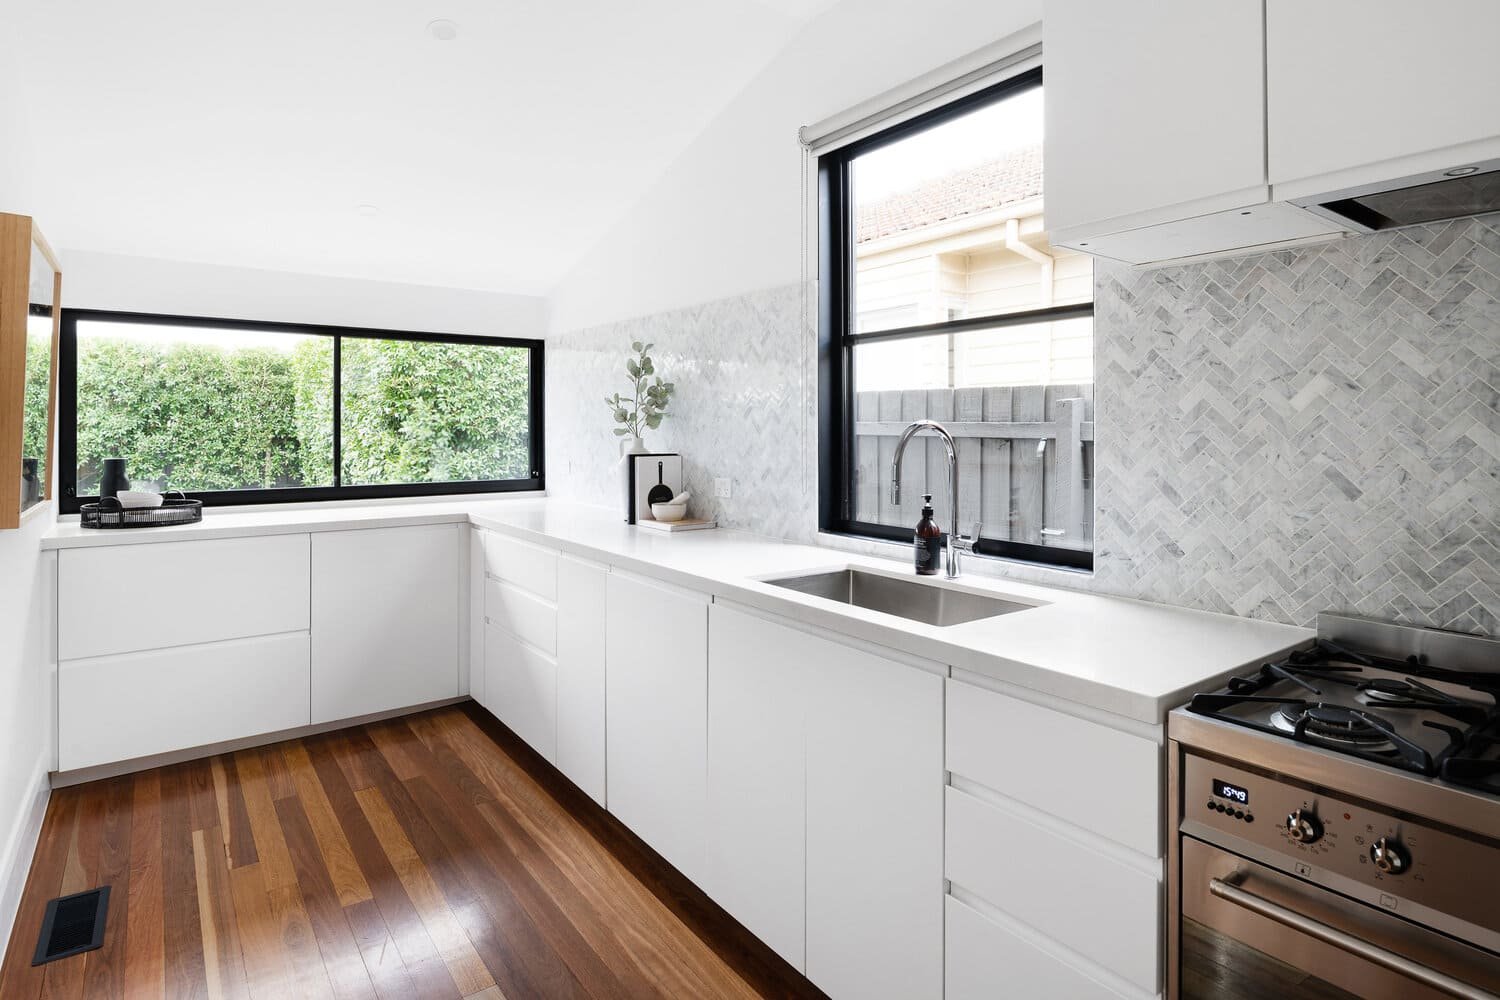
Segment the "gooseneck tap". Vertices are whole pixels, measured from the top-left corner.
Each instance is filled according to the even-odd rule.
[[[892,466],[891,500],[893,504],[901,504],[901,471],[904,452],[910,439],[923,431],[928,431],[940,438],[944,445],[948,464],[951,513],[949,528],[946,537],[946,578],[953,579],[959,575],[959,552],[974,552],[982,524],[976,521],[971,536],[963,536],[958,532],[959,504],[959,468],[955,441],[951,434],[941,423],[928,419],[913,421],[901,433],[896,446]]]

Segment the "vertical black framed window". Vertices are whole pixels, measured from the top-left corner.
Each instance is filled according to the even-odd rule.
[[[903,461],[901,503],[891,502],[891,468],[897,436],[914,419],[936,419],[957,441],[960,467],[959,526],[966,535],[980,522],[980,553],[1083,569],[1093,567],[1093,279],[1091,258],[1050,244],[1047,238],[1042,163],[1042,72],[1038,68],[818,156],[820,527],[827,532],[909,541],[926,493],[931,495],[943,531],[953,530],[944,446],[930,435],[913,439]]]
[[[542,341],[72,309],[63,311],[59,357],[59,479],[62,513],[72,513],[97,496],[104,458],[123,458],[132,487],[157,491],[178,490],[209,505],[259,504],[543,489],[543,346]]]

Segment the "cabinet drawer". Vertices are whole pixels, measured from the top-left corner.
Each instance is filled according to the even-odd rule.
[[[308,725],[310,721],[309,635],[304,631],[287,634],[63,662],[59,664],[58,696],[60,769],[70,770]]]
[[[1120,995],[1086,976],[1064,961],[1026,941],[953,897],[946,897],[945,1000],[993,1000],[998,997],[1068,998],[1072,1000],[1119,1000]]]
[[[1160,857],[1161,787],[1162,748],[1154,741],[959,681],[947,680],[946,766],[950,771],[1152,857]],[[1037,753],[1038,739],[1044,733],[1050,752]]]
[[[59,561],[59,659],[75,659],[309,629],[310,582],[309,535],[297,534],[213,540],[135,544],[62,551]]]
[[[522,643],[500,629],[488,627],[486,631],[485,684],[491,710],[529,746],[550,762],[556,762],[556,734],[557,668],[553,659]]]
[[[1010,916],[1074,950],[1154,994],[1159,987],[1159,922],[1160,888],[1157,878],[1068,840],[1002,808],[950,787],[947,791],[945,875],[954,884],[982,898]]]
[[[534,594],[501,580],[489,579],[486,583],[485,615],[490,624],[507,631],[551,656],[556,655],[557,617],[555,605],[541,599]]]
[[[524,542],[489,530],[485,535],[486,573],[550,601],[555,601],[557,590],[557,565],[558,553],[554,550]]]

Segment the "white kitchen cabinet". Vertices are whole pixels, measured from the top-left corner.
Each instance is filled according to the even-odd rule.
[[[708,842],[704,889],[729,913],[798,970],[805,970],[806,831],[805,798],[806,681],[822,653],[823,640],[721,604],[714,604],[710,613],[708,707]]]
[[[606,613],[608,568],[600,564],[564,555],[557,562],[556,723],[556,767],[602,806],[606,801]]]
[[[808,978],[831,996],[912,1000],[943,995],[943,677],[918,667],[830,641],[820,641],[807,666],[806,791],[806,953]]]
[[[1491,0],[1448,0],[1424,5],[1404,0],[1266,0],[1269,149],[1268,170],[1275,198],[1297,198],[1500,157],[1500,60],[1495,59],[1495,42],[1500,36],[1500,5]]]
[[[58,587],[58,656],[66,660],[304,630],[309,626],[309,538],[305,533],[259,537],[117,545],[60,552]]]
[[[284,634],[64,661],[58,667],[59,770],[66,771],[309,725],[309,638],[306,630]]]
[[[555,603],[507,581],[492,578],[486,581],[485,613],[490,624],[505,629],[513,635],[550,656],[555,656],[557,645],[557,608]]]
[[[705,595],[615,571],[607,576],[607,809],[692,881],[701,883],[704,868],[707,795],[707,632],[709,599]]]
[[[460,579],[460,527],[457,523],[317,533],[312,543],[312,722],[321,723],[458,696],[458,662]]]
[[[1075,967],[1064,954],[1048,950],[1021,928],[1004,926],[951,896],[945,900],[947,942],[945,1000],[995,1000],[999,997],[1032,998],[1066,998],[1070,1000],[1117,1000],[1129,994],[1112,990]]]
[[[485,641],[485,686],[493,705],[492,712],[534,750],[550,762],[556,759],[557,664],[554,658],[492,623],[487,629]]]
[[[492,576],[529,592],[549,602],[556,600],[557,572],[559,555],[556,550],[517,539],[498,532],[488,531],[485,538],[486,572]]]
[[[485,632],[487,623],[484,610],[485,598],[486,565],[484,529],[472,528],[468,532],[467,544],[469,549],[468,572],[468,594],[469,689],[467,693],[477,702],[486,708],[490,707],[485,688]]]
[[[1337,233],[1339,227],[1293,206],[1271,204],[1266,168],[1264,29],[1261,3],[1204,4],[1193,0],[1127,0],[1103,4],[1080,0],[1047,0],[1044,17],[1046,226],[1053,244],[1138,265],[1321,238]]]

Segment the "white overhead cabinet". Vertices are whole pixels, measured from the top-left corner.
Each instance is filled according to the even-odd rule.
[[[607,803],[609,811],[693,882],[702,884],[706,843],[707,773],[708,596],[619,572],[610,572],[607,587]]]
[[[1500,5],[1491,0],[1444,0],[1440,3],[1413,3],[1408,0],[1266,0],[1269,137],[1269,179],[1277,199],[1297,198],[1500,158],[1500,59],[1496,59],[1496,41],[1500,36]]]
[[[312,538],[312,722],[338,720],[455,697],[459,694],[460,566],[461,525],[455,524],[432,525],[315,533]]]
[[[1044,186],[1046,220],[1051,243],[1137,265],[1330,237],[1340,228],[1296,207],[1272,203],[1267,175],[1263,6],[1259,2],[1202,3],[1197,0],[1048,0],[1044,14],[1045,114]]]

